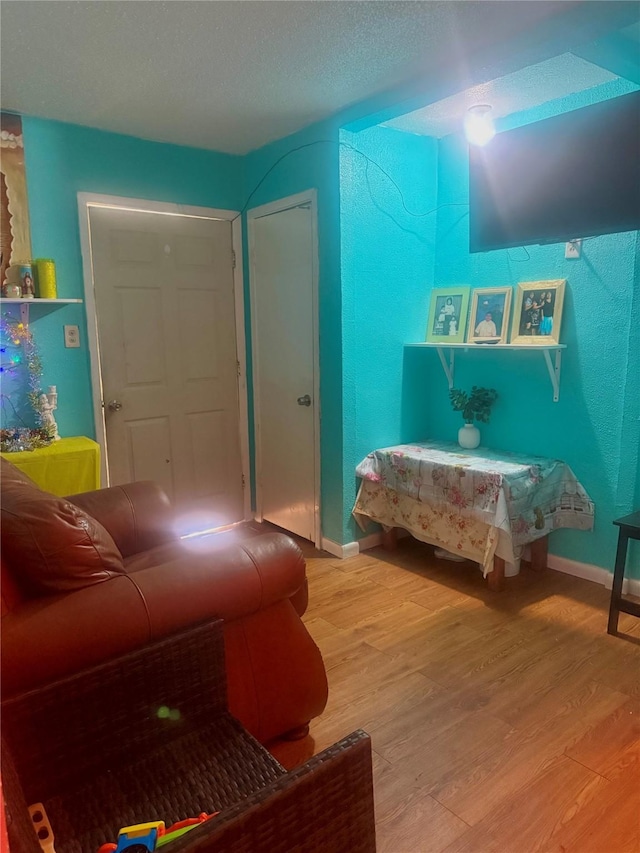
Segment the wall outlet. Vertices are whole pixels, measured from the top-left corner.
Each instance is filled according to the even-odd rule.
[[[578,259],[581,255],[582,239],[578,238],[570,241],[566,243],[565,248],[565,259]]]
[[[65,347],[70,348],[80,348],[79,329],[78,325],[64,325],[64,337]]]

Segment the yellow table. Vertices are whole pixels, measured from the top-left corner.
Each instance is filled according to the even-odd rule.
[[[100,488],[100,447],[96,442],[86,437],[67,437],[55,442],[48,446],[31,451],[11,452],[2,452],[0,455],[12,463],[28,476],[42,489],[58,496],[63,496],[93,490]]]

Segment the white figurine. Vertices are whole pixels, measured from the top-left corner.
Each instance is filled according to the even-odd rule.
[[[47,394],[42,393],[39,398],[40,417],[42,426],[50,429],[51,435],[54,441],[60,440],[57,424],[53,415],[53,411],[57,409],[57,386],[50,386]]]

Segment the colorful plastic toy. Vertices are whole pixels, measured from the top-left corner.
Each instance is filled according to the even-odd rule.
[[[28,807],[29,814],[31,818],[39,843],[43,853],[55,853],[53,832],[47,815],[44,807],[42,803],[37,803]]]
[[[145,850],[151,853],[179,837],[204,822],[216,816],[219,812],[208,814],[202,812],[197,817],[183,820],[172,825],[167,829],[163,821],[157,821],[125,827],[119,831],[117,844],[111,843],[103,844],[96,853],[122,853],[135,846],[144,846]]]

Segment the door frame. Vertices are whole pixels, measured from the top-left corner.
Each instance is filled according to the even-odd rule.
[[[195,218],[230,221],[232,226],[233,279],[236,335],[236,348],[240,453],[243,483],[243,509],[245,521],[251,519],[248,411],[244,293],[243,284],[242,222],[239,211],[186,205],[84,192],[77,192],[88,344],[90,360],[92,394],[96,439],[101,449],[101,481],[103,486],[109,485],[105,414],[103,406],[100,355],[91,245],[89,211],[91,207],[99,207]]]
[[[314,187],[302,192],[250,209],[247,213],[249,274],[251,317],[255,453],[255,468],[256,520],[262,522],[261,454],[260,410],[258,392],[260,369],[257,357],[257,344],[259,337],[256,313],[253,309],[256,303],[255,232],[255,222],[260,218],[306,204],[310,204],[312,232],[312,334],[314,380],[313,385],[314,417],[314,544],[320,549],[322,540],[321,511],[320,426],[321,422],[319,339],[319,316],[318,283],[319,273],[318,250],[317,192]]]

